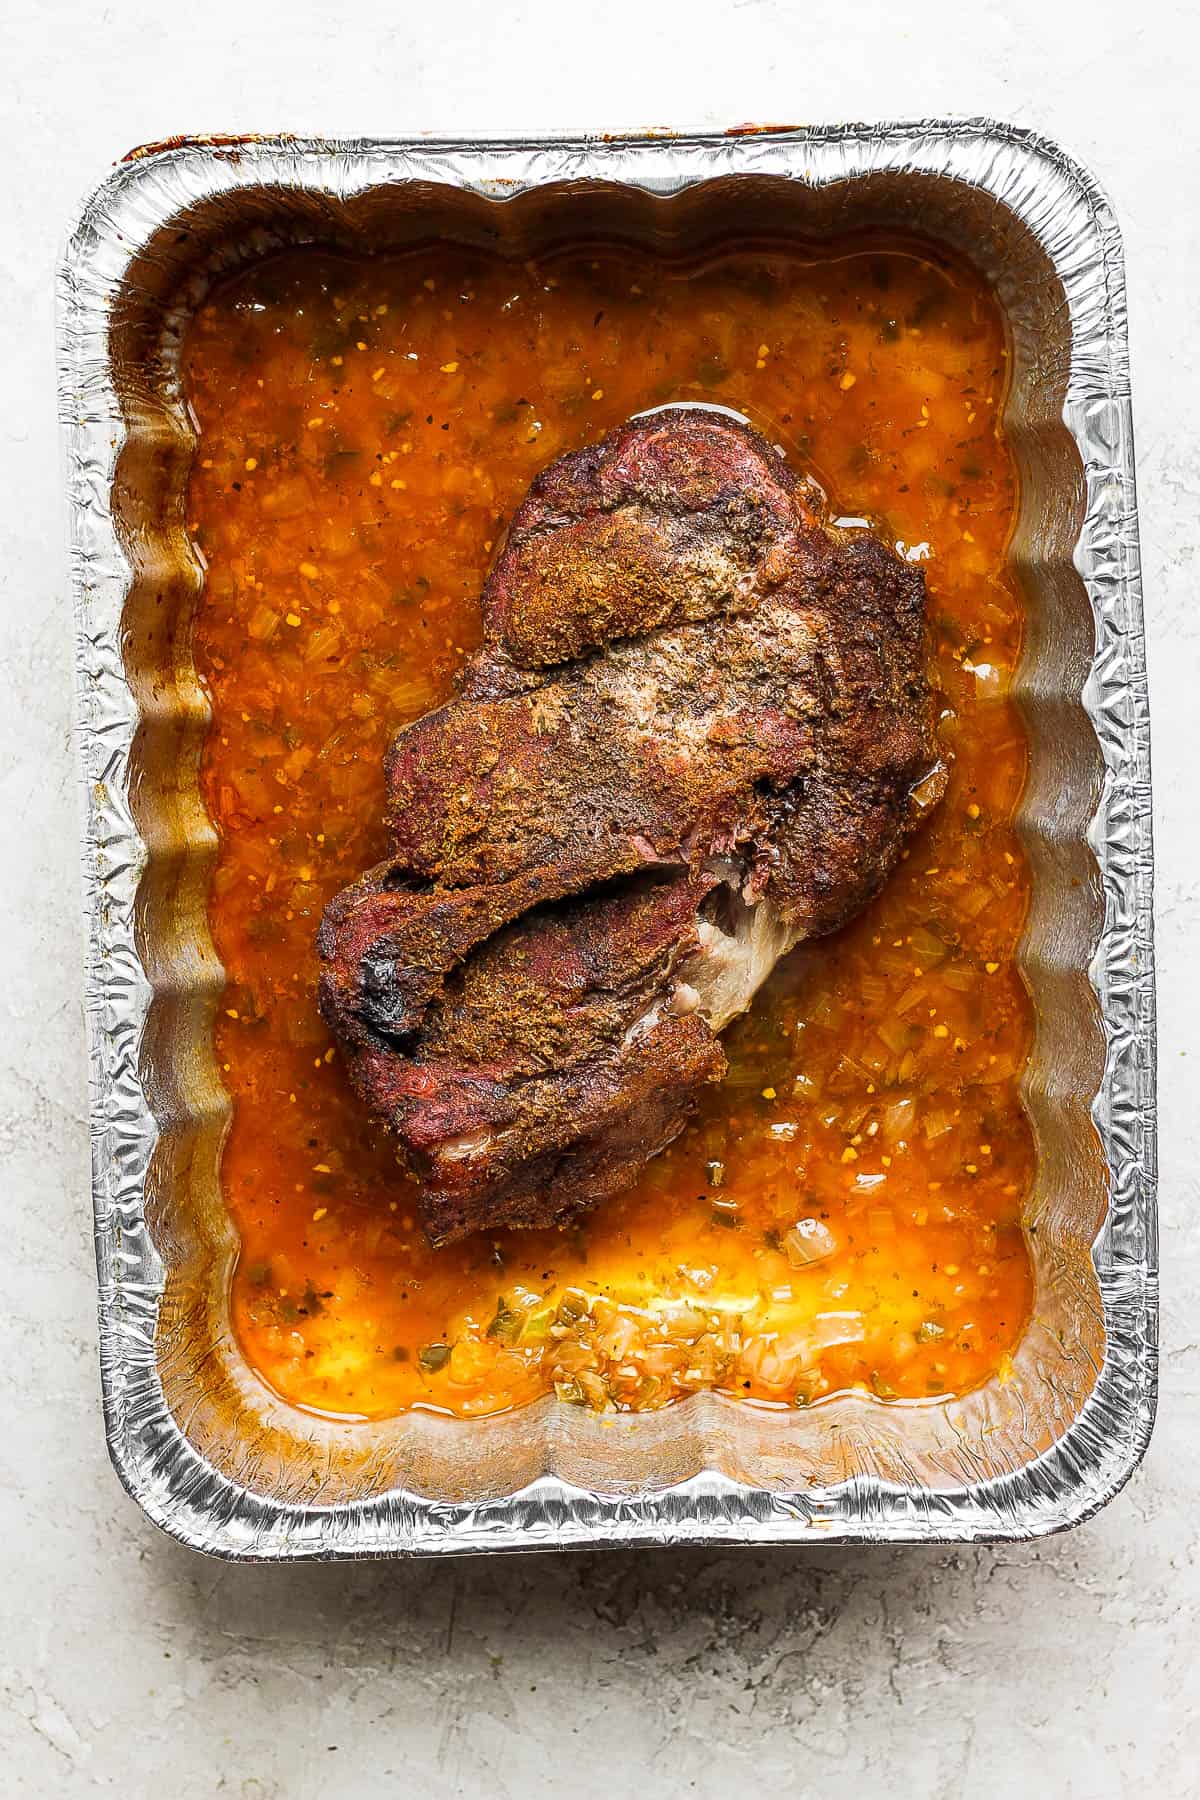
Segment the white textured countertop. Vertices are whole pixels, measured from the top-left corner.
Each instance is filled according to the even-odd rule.
[[[0,781],[9,846],[0,864],[0,1187],[10,1256],[0,1327],[0,1791],[7,1795],[342,1796],[476,1797],[779,1794],[981,1797],[1033,1794],[1089,1800],[1142,1792],[1184,1800],[1200,1791],[1200,1104],[1200,846],[1195,753],[1200,642],[1200,329],[1200,119],[1194,89],[1200,35],[1190,6],[1006,0],[1000,5],[663,0],[343,9],[217,0],[176,13],[142,1],[12,0],[0,32],[0,321],[6,402],[0,417]],[[1144,1468],[1104,1514],[1074,1533],[1036,1547],[946,1551],[647,1552],[432,1565],[264,1570],[212,1565],[161,1538],[122,1493],[107,1463],[98,1404],[82,1031],[70,644],[53,394],[52,273],[56,250],[80,195],[132,144],[186,131],[483,132],[932,116],[982,112],[1043,130],[1091,166],[1114,199],[1127,249],[1157,796],[1164,1350],[1159,1426]]]

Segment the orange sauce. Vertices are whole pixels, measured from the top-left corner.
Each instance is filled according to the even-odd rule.
[[[203,796],[220,835],[210,926],[228,976],[214,1047],[233,1105],[222,1184],[243,1245],[232,1292],[236,1330],[250,1364],[286,1399],[312,1408],[377,1418],[419,1405],[470,1415],[512,1408],[547,1390],[595,1407],[658,1407],[701,1386],[789,1406],[860,1386],[906,1401],[964,1392],[1005,1368],[1031,1309],[1031,1275],[1021,1221],[1034,1155],[1017,1088],[1031,1040],[1031,1008],[1014,963],[1029,881],[1012,820],[1027,766],[1024,730],[1006,692],[1022,638],[1022,601],[1006,562],[1016,488],[1001,423],[1008,360],[996,304],[977,277],[916,244],[854,241],[813,248],[739,248],[703,264],[669,264],[628,249],[584,249],[522,264],[442,246],[387,260],[346,260],[308,249],[265,261],[219,286],[194,319],[183,374],[200,429],[187,517],[208,566],[194,649],[214,710],[202,768]],[[425,1243],[395,1150],[353,1097],[315,1005],[315,932],[328,897],[384,853],[382,753],[397,727],[440,702],[479,631],[477,596],[498,533],[538,469],[646,407],[686,397],[737,407],[824,484],[834,516],[865,517],[926,567],[933,651],[953,772],[949,795],[871,910],[835,937],[799,948],[725,1038],[732,1070],[685,1134],[631,1190],[570,1231],[488,1235],[436,1252]]]

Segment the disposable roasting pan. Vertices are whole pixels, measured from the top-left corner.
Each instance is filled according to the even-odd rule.
[[[1051,143],[1010,127],[979,121],[675,137],[524,142],[213,140],[176,141],[128,157],[86,202],[60,265],[60,398],[66,445],[82,764],[94,1202],[103,1398],[115,1468],[150,1517],[183,1543],[234,1559],[376,1557],[619,1544],[1029,1539],[1082,1520],[1120,1488],[1150,1437],[1156,1380],[1155,1139],[1149,746],[1121,242],[1108,204],[1092,179]],[[228,1106],[209,1043],[222,977],[205,925],[214,839],[196,785],[207,707],[190,660],[188,626],[203,581],[181,505],[193,439],[175,375],[180,331],[214,274],[287,243],[390,248],[445,236],[522,255],[554,242],[608,235],[666,250],[731,234],[814,236],[865,227],[912,233],[955,247],[991,278],[1006,317],[1015,368],[1005,424],[1019,464],[1020,514],[1012,550],[1031,614],[1017,685],[1031,737],[1031,772],[1020,820],[1033,871],[1033,904],[1021,956],[1038,1023],[1024,1094],[1038,1141],[1038,1173],[1029,1211],[1037,1302],[1009,1379],[945,1404],[897,1405],[860,1394],[781,1414],[702,1394],[661,1413],[603,1418],[549,1399],[518,1413],[469,1423],[424,1413],[370,1425],[314,1418],[272,1397],[239,1358],[226,1299],[236,1239],[219,1194],[219,1159]]]

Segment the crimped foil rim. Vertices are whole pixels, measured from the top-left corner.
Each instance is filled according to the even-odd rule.
[[[93,1175],[103,1395],[110,1452],[123,1483],[162,1529],[199,1550],[238,1559],[338,1558],[579,1547],[604,1543],[947,1542],[1035,1538],[1085,1520],[1118,1490],[1142,1456],[1153,1424],[1156,1374],[1157,1279],[1150,763],[1122,252],[1113,211],[1093,178],[1042,136],[1015,127],[977,119],[691,137],[373,140],[197,140],[164,147],[120,165],[86,202],[59,266],[59,396],[67,450],[83,795]],[[1109,1211],[1092,1251],[1104,1306],[1107,1352],[1092,1394],[1059,1441],[1021,1471],[939,1492],[860,1476],[836,1486],[780,1494],[709,1472],[634,1497],[588,1491],[550,1474],[502,1499],[449,1505],[398,1489],[366,1501],[311,1508],[276,1502],[231,1481],[196,1452],[167,1408],[153,1353],[163,1273],[140,1200],[157,1130],[139,1079],[138,1050],[152,992],[133,935],[133,901],[145,856],[124,789],[138,713],[121,668],[120,618],[132,575],[105,500],[126,431],[106,350],[109,297],[137,249],[183,200],[263,181],[345,197],[380,182],[438,179],[501,200],[531,187],[587,175],[662,195],[729,173],[781,174],[820,187],[887,170],[962,179],[1006,202],[1045,247],[1066,290],[1074,330],[1064,420],[1083,462],[1088,502],[1074,558],[1096,616],[1096,651],[1082,700],[1103,752],[1105,780],[1088,836],[1102,875],[1106,919],[1090,970],[1107,1034],[1104,1079],[1092,1111],[1110,1169]],[[1023,204],[1034,171],[1035,204]]]

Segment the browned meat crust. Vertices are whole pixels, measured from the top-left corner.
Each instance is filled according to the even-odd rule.
[[[835,929],[878,892],[918,817],[942,790],[925,664],[923,579],[870,535],[844,536],[821,524],[819,497],[747,426],[703,409],[672,409],[634,422],[544,471],[517,512],[482,596],[485,642],[466,667],[456,699],[397,733],[386,762],[393,856],[331,902],[320,931],[322,1012],[344,1048],[359,1093],[396,1133],[421,1184],[426,1227],[435,1242],[490,1226],[561,1221],[620,1189],[681,1129],[700,1087],[725,1071],[717,1033],[749,1000],[778,955],[801,938]]]

